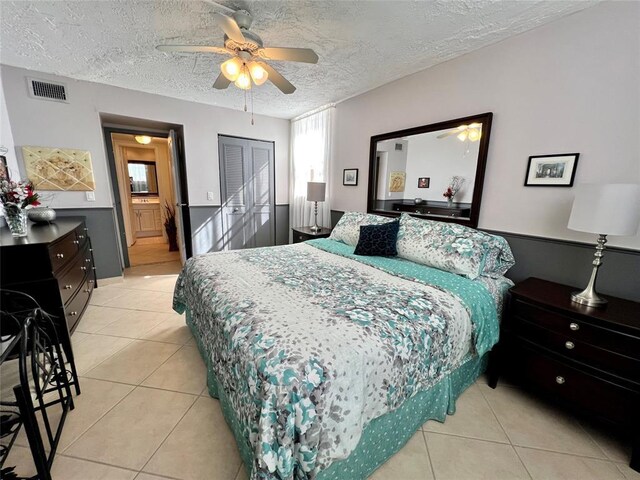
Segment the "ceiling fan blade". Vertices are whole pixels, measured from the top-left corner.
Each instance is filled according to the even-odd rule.
[[[272,67],[264,62],[257,62],[268,72],[268,80],[270,81],[279,89],[285,94],[289,94],[293,93],[297,88],[294,86]]]
[[[438,135],[437,138],[440,139],[448,137],[459,133],[458,129],[451,131]]]
[[[213,84],[213,89],[225,89],[230,85],[231,81],[226,78],[221,72]]]
[[[223,47],[208,46],[202,45],[159,45],[155,47],[160,51],[167,52],[177,52],[200,53],[205,53],[228,54],[232,56],[233,52]]]
[[[301,62],[310,63],[314,64],[318,62],[318,56],[312,49],[298,48],[275,47],[261,48],[258,53],[262,57],[269,60],[277,60]]]
[[[224,32],[227,36],[233,40],[238,43],[246,43],[246,40],[241,31],[236,21],[232,18],[218,13],[214,13],[213,16],[214,19],[218,25]]]

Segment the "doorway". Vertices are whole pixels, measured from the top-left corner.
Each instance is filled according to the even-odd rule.
[[[236,249],[271,246],[275,245],[275,187],[274,142],[219,135],[219,149],[222,209],[222,229],[225,249]]]
[[[186,179],[183,152],[179,135],[174,131],[152,131],[123,128],[103,127],[109,163],[120,236],[123,266],[128,267],[164,263],[182,264],[191,254],[191,237],[185,189],[181,188]]]

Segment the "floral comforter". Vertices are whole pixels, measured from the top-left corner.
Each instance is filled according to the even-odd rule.
[[[430,386],[459,365],[468,354],[484,354],[498,339],[497,301],[510,284],[492,279],[474,281],[397,258],[354,257],[352,247],[332,240],[324,239],[301,244],[209,254],[190,259],[179,276],[174,295],[174,308],[181,313],[188,308],[192,327],[206,353],[219,385],[225,390],[255,456],[251,479],[311,479],[336,460],[346,458],[356,446],[367,422],[400,406],[405,399]]]

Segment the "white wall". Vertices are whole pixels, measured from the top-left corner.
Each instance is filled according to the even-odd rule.
[[[606,2],[531,31],[404,78],[338,104],[336,110],[336,149],[332,169],[334,182],[332,208],[338,210],[366,210],[369,143],[373,135],[489,111],[494,112],[479,227],[556,238],[593,242],[596,236],[570,231],[566,227],[575,189],[546,187],[523,187],[529,155],[580,152],[575,183],[600,182],[640,182],[640,2]],[[357,187],[342,187],[342,168],[360,168],[361,178]],[[640,236],[630,237],[609,237],[611,244],[640,250]]]
[[[453,176],[459,176],[465,179],[464,185],[454,198],[455,202],[465,202],[470,203],[472,200],[479,146],[479,142],[461,142],[455,135],[444,138],[438,139],[442,131],[438,131],[409,137],[408,143],[407,174],[407,187],[404,194],[406,199],[422,198],[424,200],[447,201],[443,196]],[[418,188],[418,181],[419,177],[430,177],[430,188]]]
[[[289,154],[289,120],[256,115],[254,127],[250,123],[250,115],[244,112],[206,105],[99,84],[59,77],[3,65],[1,69],[2,83],[14,141],[18,151],[22,145],[31,145],[85,149],[91,151],[96,181],[96,202],[86,202],[85,192],[58,192],[51,207],[104,207],[113,205],[104,142],[99,114],[105,113],[183,125],[190,205],[220,205],[220,191],[218,157],[218,134],[222,134],[275,141],[276,203],[288,204]],[[33,99],[28,97],[26,75],[66,83],[70,100],[68,104]],[[215,192],[213,200],[207,200],[207,191]]]
[[[389,191],[390,183],[390,176],[391,172],[406,172],[407,164],[407,141],[394,139],[377,143],[377,152],[384,152],[384,155],[381,155],[380,167],[378,173],[378,194],[377,198],[381,200],[401,199],[405,198],[405,192],[391,192]],[[402,144],[402,150],[395,150],[396,143]],[[405,190],[406,192],[406,181],[405,183]],[[359,185],[361,180],[359,178]]]
[[[0,145],[8,149],[7,153],[5,155],[12,180],[16,180],[18,175],[18,163],[16,157],[13,137],[5,100],[3,87],[1,76],[0,78]]]

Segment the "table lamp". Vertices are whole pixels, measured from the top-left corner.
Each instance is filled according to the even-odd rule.
[[[312,231],[319,232],[322,228],[317,224],[318,208],[318,202],[324,202],[325,200],[326,183],[322,182],[307,182],[307,201],[314,201],[314,225],[310,227]]]
[[[598,270],[601,264],[607,235],[636,235],[640,222],[640,184],[584,184],[578,185],[568,224],[568,228],[573,230],[599,234],[593,262],[593,269],[588,285],[583,291],[574,293],[570,296],[573,302],[592,307],[602,307],[608,302],[596,293],[595,287]]]

